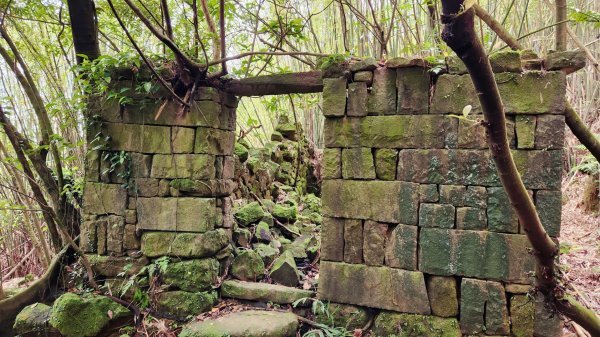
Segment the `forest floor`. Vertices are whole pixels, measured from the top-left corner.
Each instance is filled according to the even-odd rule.
[[[581,301],[597,313],[600,313],[600,218],[597,214],[585,213],[580,206],[583,193],[583,176],[578,176],[567,186],[568,182],[564,182],[562,223],[560,240],[561,244],[561,253],[560,262],[565,271],[565,279],[572,288],[578,294]]]

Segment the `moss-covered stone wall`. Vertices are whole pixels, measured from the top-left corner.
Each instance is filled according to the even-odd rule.
[[[416,327],[408,321],[426,322],[414,315],[438,316],[428,324],[443,328],[439,335],[558,336],[561,330],[559,317],[545,306],[541,295],[529,297],[536,265],[530,245],[502,187],[487,145],[481,108],[470,78],[457,62],[448,62],[447,73],[435,77],[424,60],[393,59],[383,67],[375,62],[357,62],[345,72],[324,79],[323,110],[326,117],[322,196],[323,215],[322,250],[319,283],[319,297],[323,300],[357,305],[404,313],[398,319],[408,330]],[[533,70],[523,71],[519,54],[512,52],[501,57],[491,58],[507,116],[508,139],[514,158],[525,184],[537,206],[544,226],[552,237],[559,236],[561,217],[562,148],[564,140],[565,74],[558,71]],[[375,321],[376,328],[387,334],[409,335],[401,328]]]

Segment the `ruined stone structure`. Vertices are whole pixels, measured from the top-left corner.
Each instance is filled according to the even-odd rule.
[[[386,68],[359,64],[355,65],[352,80],[342,77],[324,79],[323,110],[326,116],[324,157],[322,259],[320,270],[319,295],[321,299],[405,313],[440,317],[434,324],[459,325],[464,335],[491,335],[558,336],[561,330],[559,318],[545,307],[540,294],[533,302],[525,295],[534,281],[535,259],[530,253],[530,245],[503,189],[487,146],[479,102],[469,77],[456,68],[434,80],[428,71],[417,63],[391,60]],[[523,71],[517,54],[516,67],[494,64],[507,116],[508,139],[514,158],[525,184],[538,208],[542,222],[551,236],[558,237],[561,217],[561,183],[564,116],[565,75],[561,72]],[[406,323],[415,316],[405,315],[395,322]],[[378,318],[375,328],[387,324]]]

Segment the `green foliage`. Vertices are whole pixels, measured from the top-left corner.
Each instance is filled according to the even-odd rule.
[[[313,329],[305,333],[302,337],[352,337],[353,333],[349,331],[342,327],[329,326],[325,325],[320,325],[318,329]],[[301,298],[292,303],[292,305],[294,308],[300,305],[305,305],[308,301],[312,301],[311,307],[312,313],[315,315],[321,314],[327,317],[328,321],[333,322],[332,316],[328,309],[328,306],[323,302],[317,299],[313,298]]]
[[[592,10],[581,10],[577,8],[573,8],[569,13],[570,19],[578,23],[589,23],[593,24],[595,28],[600,28],[600,13]]]

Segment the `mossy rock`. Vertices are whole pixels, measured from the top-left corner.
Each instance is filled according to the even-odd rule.
[[[279,254],[279,249],[272,246],[263,243],[259,243],[254,245],[254,250],[262,259],[265,265],[270,265]]]
[[[238,142],[236,142],[234,148],[234,154],[239,158],[242,163],[246,161],[248,158],[249,153],[248,148],[244,146]]]
[[[375,336],[419,337],[461,337],[462,335],[459,324],[456,318],[443,318],[432,316],[427,316],[383,311],[376,317],[373,330]]]
[[[218,295],[216,291],[204,292],[169,291],[168,292],[158,293],[156,300],[156,308],[160,315],[179,320],[183,320],[209,310],[218,302]]]
[[[282,304],[291,304],[300,299],[314,297],[314,293],[311,291],[290,287],[265,283],[248,282],[233,280],[228,280],[222,283],[221,292],[222,296],[237,299],[248,300],[262,302],[268,302]]]
[[[258,221],[263,217],[265,213],[261,205],[257,202],[252,202],[237,210],[234,214],[235,219],[242,225],[246,226],[250,224],[254,223]]]
[[[252,250],[244,250],[235,257],[232,264],[232,268],[231,272],[234,277],[241,280],[248,281],[255,281],[261,277],[264,273],[265,267],[264,263],[261,257],[257,253]]]
[[[276,204],[273,209],[271,213],[274,217],[281,221],[288,222],[292,222],[296,220],[298,214],[297,209],[297,207],[293,205],[288,205]]]
[[[300,278],[300,276],[293,256],[290,251],[286,251],[275,260],[271,269],[270,276],[272,280],[278,283],[283,285],[292,287],[297,286]]]
[[[18,335],[31,336],[59,336],[60,334],[54,329],[49,327],[48,324],[52,308],[46,304],[40,303],[35,303],[26,307],[17,315],[13,328]]]
[[[272,311],[250,311],[238,312],[229,314],[213,320],[207,320],[200,322],[194,322],[185,326],[179,335],[181,337],[292,337],[296,336],[298,325],[296,314]]]
[[[114,324],[121,324],[128,323],[132,316],[131,312],[123,306],[104,296],[92,295],[85,295],[81,296],[71,293],[65,293],[56,300],[52,308],[49,321],[50,325],[55,328],[63,335],[67,337],[78,337],[95,336],[107,329]]]
[[[270,242],[273,238],[268,223],[261,221],[255,228],[255,236],[259,241],[266,242]]]
[[[191,292],[206,291],[210,290],[216,284],[219,271],[219,264],[216,259],[209,258],[207,259],[200,259],[177,262],[170,262],[165,269],[164,273],[161,274],[161,278],[164,283],[172,287]]]
[[[373,314],[369,309],[352,305],[333,303],[328,303],[325,307],[325,312],[318,311],[315,316],[315,321],[322,324],[332,327],[341,327],[349,331],[352,331],[356,329],[362,329],[369,321],[372,318]]]

